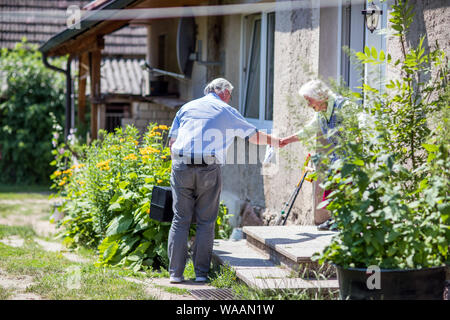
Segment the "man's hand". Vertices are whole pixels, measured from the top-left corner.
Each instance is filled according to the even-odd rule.
[[[169,148],[172,154],[172,148],[171,150],[172,146],[176,140],[177,139],[171,138],[170,137],[169,144]]]
[[[280,140],[280,148],[281,148],[293,142],[295,142],[299,141],[298,137],[295,135],[293,135],[288,137],[282,138]]]
[[[269,145],[275,147],[279,147],[280,145],[280,139],[264,133],[265,132],[258,131],[257,133],[253,135],[249,138],[249,142],[259,145]]]

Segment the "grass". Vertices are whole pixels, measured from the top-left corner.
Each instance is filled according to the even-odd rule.
[[[156,288],[160,288],[167,292],[172,294],[183,295],[190,295],[189,290],[182,288],[165,286],[159,285],[155,285]]]
[[[0,239],[2,239],[11,236],[19,236],[24,239],[29,239],[35,236],[36,236],[36,234],[34,230],[29,226],[14,226],[0,225]]]
[[[34,293],[46,299],[55,300],[83,300],[87,299],[100,300],[120,300],[124,299],[139,300],[149,300],[155,298],[146,293],[143,285],[127,281],[122,277],[133,275],[130,271],[117,268],[97,268],[91,263],[83,264],[70,262],[60,253],[48,252],[40,248],[32,241],[27,241],[23,247],[14,248],[0,243],[0,268],[11,275],[28,275],[33,277],[33,285],[27,288],[27,292]],[[1,299],[5,299],[11,294],[4,290],[0,294]]]
[[[1,285],[0,287],[0,300],[7,300],[10,296],[11,298],[12,292],[10,289],[3,288]]]

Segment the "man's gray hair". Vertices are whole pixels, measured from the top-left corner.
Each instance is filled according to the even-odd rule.
[[[206,85],[205,89],[204,90],[204,94],[206,95],[210,93],[215,93],[220,94],[218,93],[223,93],[226,88],[230,93],[233,89],[233,87],[231,83],[227,80],[223,78],[216,78]]]
[[[328,98],[328,97],[331,93],[331,90],[329,88],[325,83],[320,80],[310,80],[301,87],[299,91],[299,94],[304,97],[307,96],[316,100],[321,101]]]

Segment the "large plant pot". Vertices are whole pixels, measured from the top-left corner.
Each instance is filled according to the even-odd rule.
[[[381,269],[379,273],[379,284],[374,279],[374,273],[367,273],[367,269],[359,268],[344,268],[336,265],[340,291],[340,295],[341,299],[359,300],[442,300],[444,295],[446,274],[446,266],[420,269],[394,270]]]

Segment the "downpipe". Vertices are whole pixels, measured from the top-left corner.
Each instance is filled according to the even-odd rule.
[[[43,53],[42,57],[44,65],[48,68],[58,72],[64,73],[66,77],[66,99],[65,118],[64,137],[66,141],[70,131],[72,121],[71,116],[72,118],[72,89],[71,68],[71,64],[72,58],[69,54],[66,70],[60,68],[50,64],[47,59],[48,59],[47,54]]]

